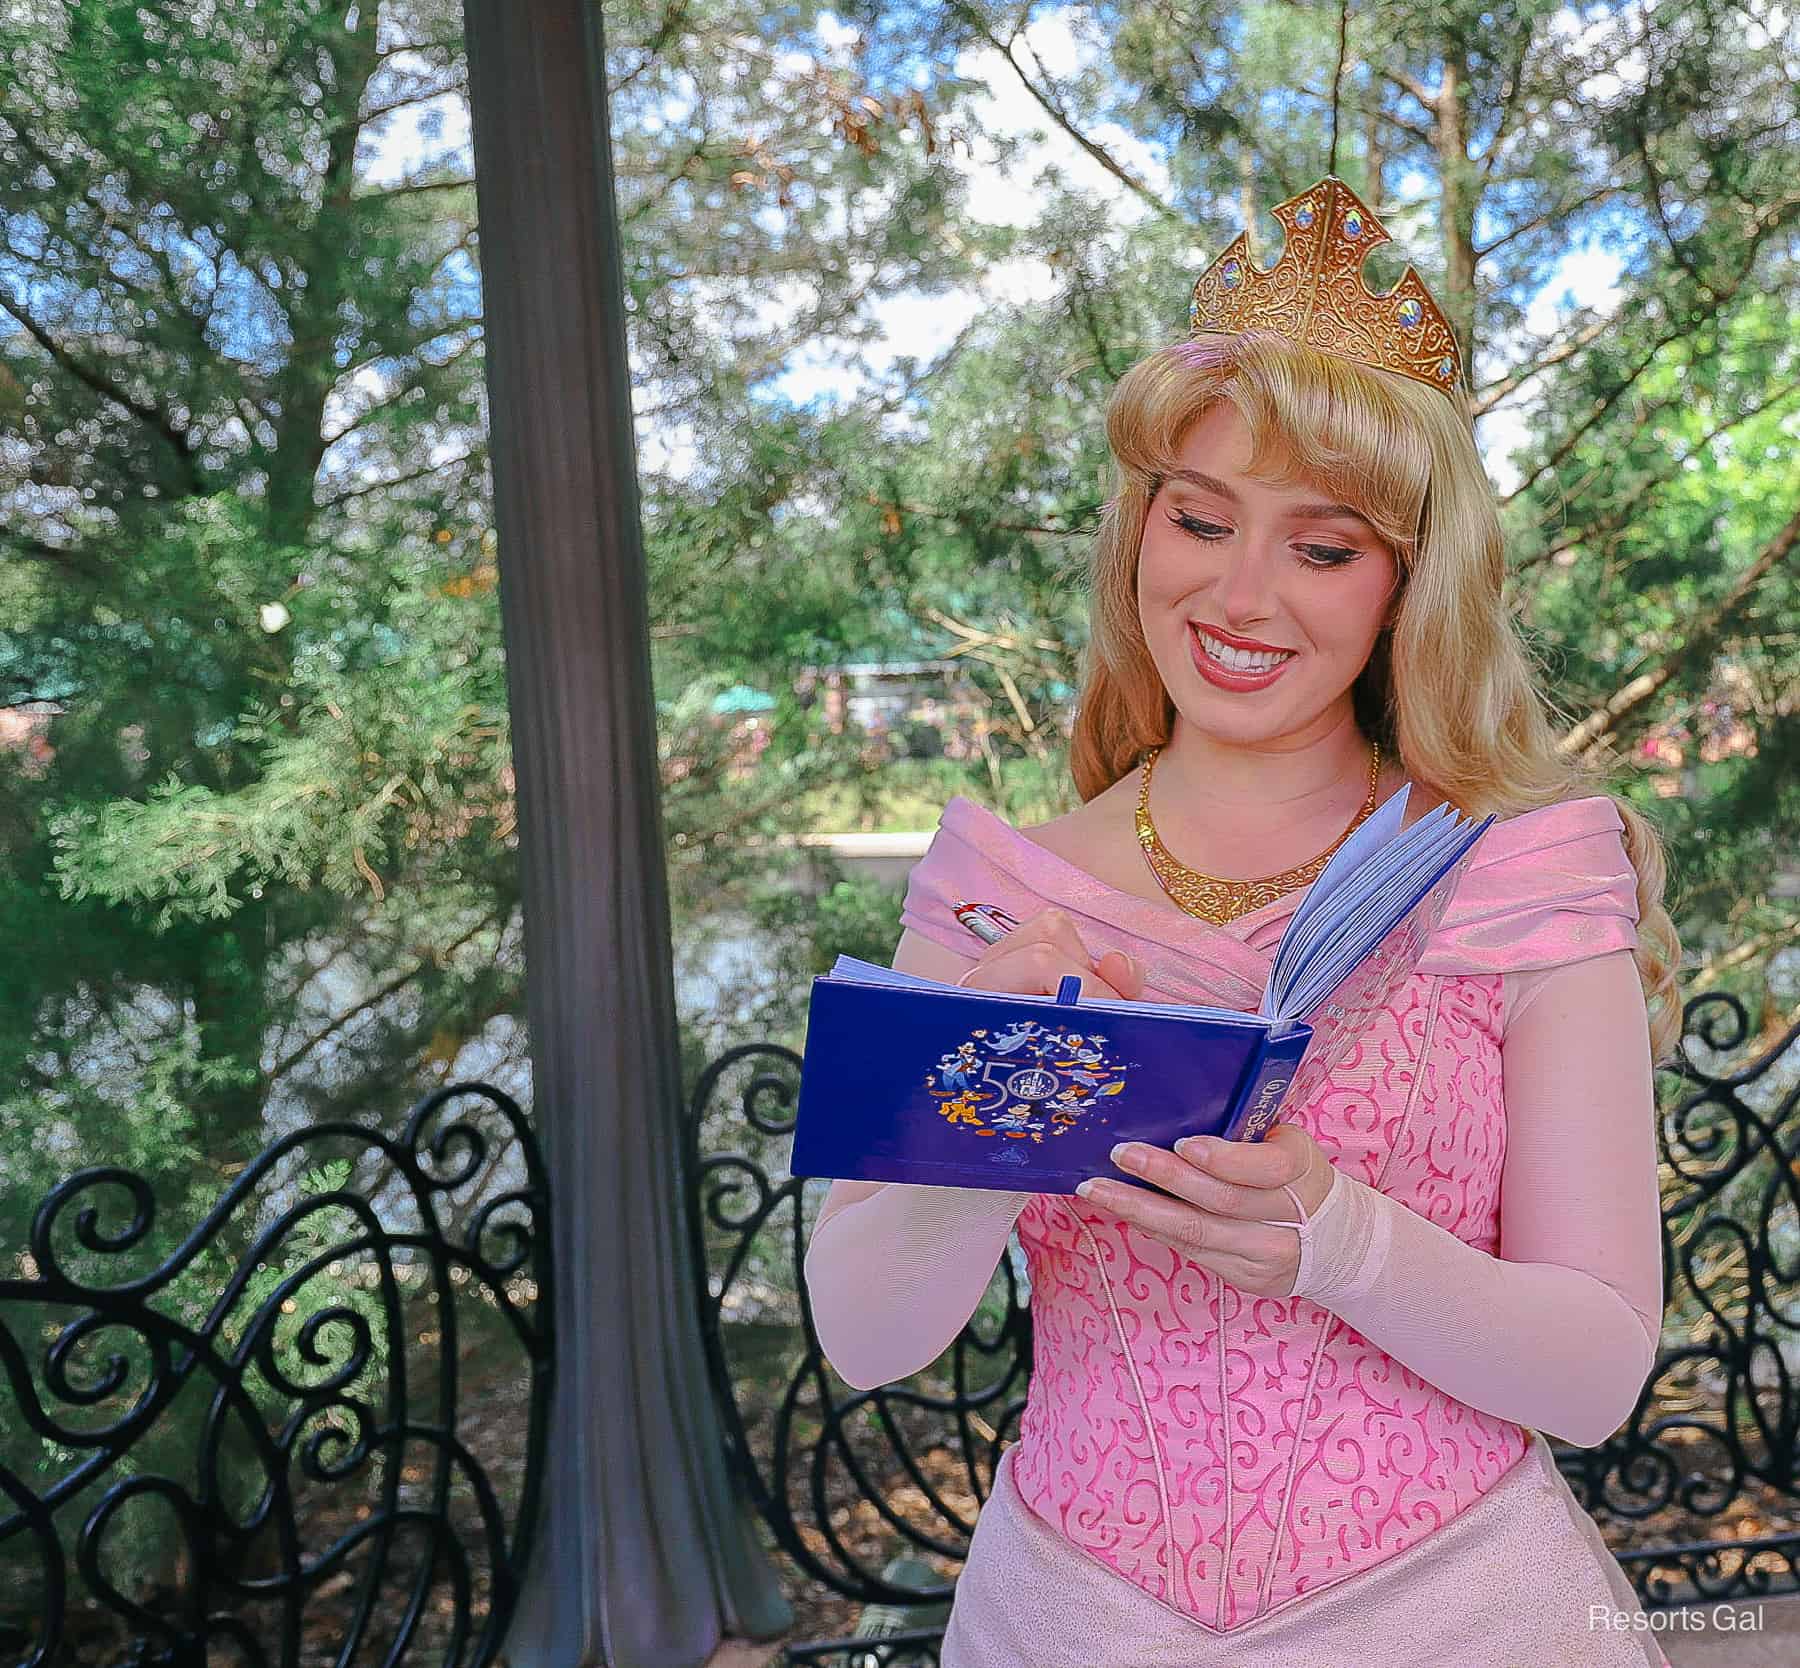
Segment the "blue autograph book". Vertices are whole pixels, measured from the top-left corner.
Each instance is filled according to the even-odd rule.
[[[1131,1139],[1166,1148],[1188,1133],[1261,1140],[1290,1096],[1302,1102],[1343,1059],[1363,1027],[1413,972],[1492,814],[1476,823],[1441,805],[1402,832],[1407,787],[1402,787],[1360,825],[1328,861],[1287,923],[1258,1011],[1078,996],[1079,979],[1066,977],[1054,998],[965,989],[846,956],[813,982],[790,1169],[791,1175],[1068,1194],[1091,1175],[1148,1187],[1110,1165],[1113,1144]]]

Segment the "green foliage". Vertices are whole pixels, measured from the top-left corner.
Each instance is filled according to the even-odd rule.
[[[1598,12],[1399,3],[1350,14],[1340,77],[1338,8],[1263,4],[1158,8],[952,0],[775,8],[622,0],[606,16],[674,933],[687,958],[748,936],[761,960],[684,1038],[688,1076],[722,1039],[799,1036],[807,980],[841,951],[884,961],[898,935],[898,894],[842,875],[796,892],[787,838],[822,827],[926,828],[957,791],[1028,824],[1070,808],[1063,735],[1086,637],[1082,561],[1106,492],[1105,401],[1134,359],[1182,333],[1191,278],[1243,221],[1336,165],[1396,233],[1368,266],[1379,286],[1412,260],[1450,307],[1476,366],[1479,432],[1504,483],[1513,607],[1570,723],[1606,707],[1598,754],[1668,832],[1678,922],[1697,963],[1750,947],[1724,980],[1757,995],[1767,954],[1793,938],[1800,729],[1795,680],[1794,440],[1799,419],[1792,86],[1770,13]],[[80,1162],[126,1162],[153,1180],[171,1222],[263,1144],[270,1123],[393,1109],[461,1064],[525,1090],[513,791],[497,591],[507,569],[489,506],[478,231],[466,149],[427,146],[402,175],[373,165],[408,114],[466,97],[460,8],[444,0],[372,8],[261,0],[228,10],[21,0],[0,25],[0,715],[45,714],[0,734],[0,1241],[21,1246],[34,1199]],[[959,657],[984,714],[978,758],[889,761],[795,690],[808,670],[848,660]],[[1616,259],[1619,297],[1611,308],[1538,311],[1564,259]],[[777,696],[754,769],[711,700],[739,681]],[[1057,147],[1040,171],[1017,109]],[[1263,212],[1250,229],[1265,261],[1277,230]]]
[[[753,894],[751,901],[756,925],[771,947],[776,998],[755,1015],[756,1034],[798,1048],[804,1036],[805,1002],[812,976],[827,972],[840,954],[884,964],[890,962],[900,931],[900,898],[889,884],[865,878],[829,877],[817,897],[788,888],[768,888]],[[818,865],[827,876],[834,876],[835,866],[824,860]]]

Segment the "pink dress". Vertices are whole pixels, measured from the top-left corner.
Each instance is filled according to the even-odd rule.
[[[893,1381],[929,1365],[968,1320],[1016,1227],[1029,1272],[1036,1356],[1018,1442],[1006,1448],[959,1581],[942,1657],[945,1668],[1067,1664],[1071,1668],[1349,1668],[1495,1668],[1667,1664],[1623,1573],[1554,1465],[1544,1434],[1593,1447],[1628,1419],[1655,1360],[1663,1303],[1653,1084],[1644,1001],[1632,961],[1637,901],[1616,807],[1596,796],[1498,821],[1483,836],[1415,975],[1318,1092],[1282,1111],[1317,1140],[1335,1168],[1330,1193],[1303,1228],[1300,1273],[1288,1297],[1255,1296],[1082,1197],[836,1181],[816,1222],[805,1264],[814,1320],[831,1365],[858,1389]],[[1022,920],[1051,905],[1070,913],[1091,953],[1118,947],[1147,965],[1146,997],[1254,1008],[1299,890],[1222,928],[1109,886],[958,796],[909,882],[902,923],[969,965],[982,950],[951,915],[962,899],[999,904]]]

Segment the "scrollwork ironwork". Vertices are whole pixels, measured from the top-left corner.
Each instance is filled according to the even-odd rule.
[[[1576,1492],[1598,1521],[1629,1526],[1628,1543],[1617,1554],[1648,1608],[1760,1599],[1800,1589],[1800,1232],[1800,1024],[1748,1062],[1729,1062],[1755,1035],[1749,1015],[1737,996],[1708,991],[1683,1005],[1683,1053],[1670,1069],[1662,1116],[1665,1324],[1663,1345],[1636,1413],[1606,1445],[1557,1455]]]
[[[327,1657],[482,1667],[493,1660],[517,1599],[540,1489],[552,1359],[549,1197],[534,1135],[516,1102],[485,1083],[455,1083],[418,1101],[398,1134],[351,1122],[319,1123],[281,1137],[256,1156],[171,1251],[153,1255],[159,1205],[143,1177],[111,1165],[72,1174],[39,1204],[19,1276],[0,1278],[0,1371],[24,1428],[67,1461],[46,1485],[0,1466],[0,1568],[35,1601],[17,1636],[25,1668],[76,1660],[70,1632],[77,1603],[106,1660],[185,1667],[220,1661],[298,1668],[309,1631],[328,1638]],[[521,1460],[499,1484],[470,1439],[481,1423],[463,1376],[471,1352],[522,1389]]]

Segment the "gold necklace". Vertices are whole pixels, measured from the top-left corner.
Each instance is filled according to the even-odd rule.
[[[1149,748],[1143,756],[1135,825],[1140,846],[1164,891],[1182,910],[1214,925],[1224,925],[1315,879],[1332,855],[1375,808],[1381,746],[1377,739],[1372,745],[1368,793],[1362,807],[1340,836],[1326,849],[1302,865],[1263,879],[1233,880],[1210,876],[1181,864],[1162,844],[1149,814],[1149,792],[1152,769],[1163,745]]]

